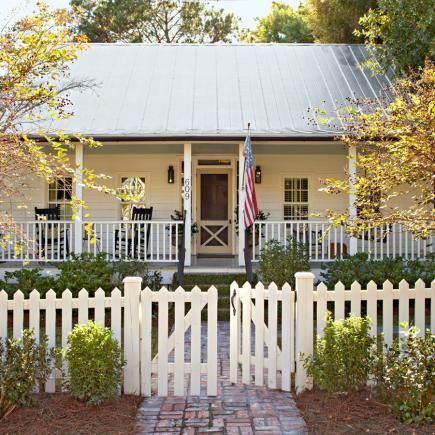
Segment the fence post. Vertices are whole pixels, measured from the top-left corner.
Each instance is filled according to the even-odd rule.
[[[296,393],[298,394],[312,387],[312,381],[307,375],[300,357],[301,351],[306,356],[312,355],[313,351],[313,303],[314,275],[310,272],[299,272],[295,274],[296,281],[295,285],[296,297],[296,324],[295,328],[296,338],[296,364],[295,383]]]
[[[124,394],[140,395],[140,326],[139,322],[140,298],[142,279],[141,277],[127,277],[123,280],[124,286],[124,358],[126,361],[126,365],[124,368]]]

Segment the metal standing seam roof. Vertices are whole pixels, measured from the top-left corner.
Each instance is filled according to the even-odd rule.
[[[319,44],[90,44],[89,49],[79,55],[71,69],[71,77],[76,80],[94,80],[94,89],[71,93],[73,117],[51,123],[50,130],[61,129],[66,132],[77,132],[98,137],[163,138],[179,137],[236,138],[244,136],[250,121],[253,136],[273,139],[315,137],[331,137],[337,133],[323,124],[312,122],[312,110],[316,108],[324,110],[326,116],[338,117],[337,109],[348,104],[347,97],[379,99],[391,83],[386,75],[373,76],[369,71],[363,71],[359,66],[368,56],[363,45]]]

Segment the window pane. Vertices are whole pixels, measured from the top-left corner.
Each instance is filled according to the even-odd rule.
[[[308,218],[308,178],[286,178],[284,181],[284,219],[291,220],[307,220]]]

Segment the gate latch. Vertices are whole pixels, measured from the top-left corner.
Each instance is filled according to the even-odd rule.
[[[231,297],[231,303],[233,310],[233,314],[235,317],[236,313],[236,309],[234,303],[234,299],[236,296],[236,288],[235,290],[234,288],[233,293]]]

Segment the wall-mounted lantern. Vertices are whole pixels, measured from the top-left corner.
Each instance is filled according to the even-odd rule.
[[[261,184],[262,180],[262,171],[260,166],[256,166],[255,171],[255,183],[257,184]]]
[[[172,165],[168,167],[168,183],[170,184],[174,184],[175,180],[175,175],[174,168]]]

